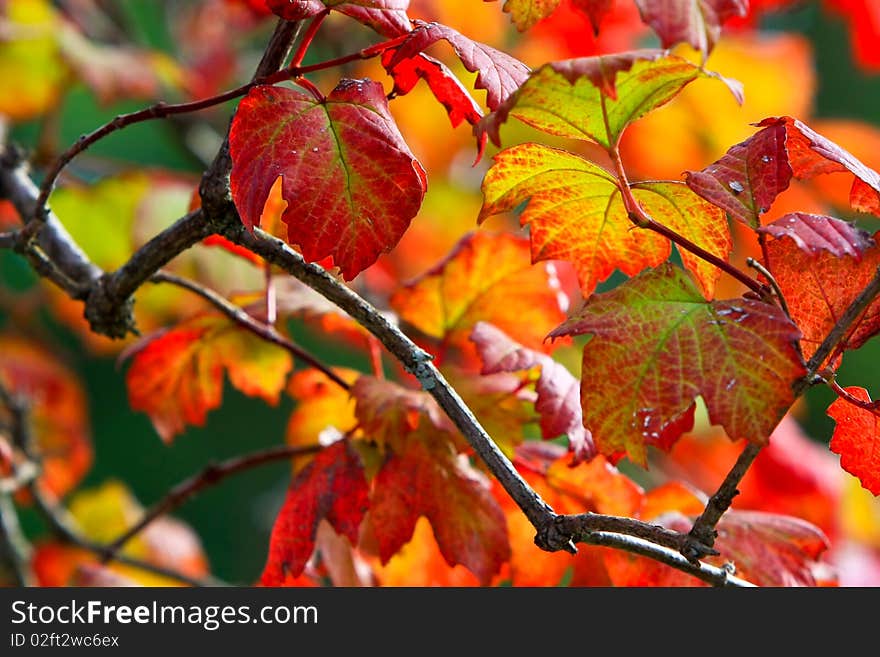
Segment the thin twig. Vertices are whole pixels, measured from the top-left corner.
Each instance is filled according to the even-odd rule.
[[[682,553],[690,562],[695,562],[704,556],[717,553],[713,548],[717,533],[715,528],[723,515],[730,507],[734,499],[739,493],[738,487],[741,481],[761,451],[762,446],[748,441],[742,452],[718,489],[710,498],[704,510],[694,523],[688,535],[689,539],[681,548]]]
[[[773,290],[778,301],[780,307],[788,318],[791,319],[791,315],[784,295],[777,281],[770,271],[762,264],[754,258],[748,257],[746,260],[747,265],[760,273],[766,279]]]
[[[162,499],[147,510],[139,521],[106,547],[105,560],[110,559],[129,541],[144,530],[153,521],[177,508],[199,492],[208,487],[216,484],[233,475],[261,465],[281,460],[288,460],[295,457],[314,453],[324,448],[320,445],[298,446],[285,445],[278,447],[274,447],[249,454],[234,457],[220,463],[208,465],[203,470],[174,486]]]
[[[5,249],[10,249],[14,248],[17,243],[18,239],[18,233],[15,231],[9,231],[0,233],[0,248]]]
[[[350,384],[311,354],[282,335],[272,326],[259,321],[242,308],[230,302],[216,292],[196,282],[177,275],[166,272],[158,272],[149,279],[154,283],[168,283],[188,290],[198,295],[208,301],[216,308],[232,320],[262,339],[284,349],[296,358],[321,372],[329,379],[346,391],[350,390]]]

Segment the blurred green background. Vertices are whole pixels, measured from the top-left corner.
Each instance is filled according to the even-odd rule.
[[[112,478],[125,482],[145,507],[160,498],[173,485],[204,467],[206,463],[283,442],[284,428],[293,403],[285,397],[275,409],[226,387],[222,409],[210,413],[205,428],[191,428],[168,446],[160,441],[145,415],[130,411],[123,382],[124,371],[110,358],[95,357],[81,347],[75,335],[46,315],[46,324],[62,345],[70,363],[82,376],[89,400],[96,461],[83,486],[98,484]],[[269,533],[289,481],[289,465],[274,464],[241,474],[199,494],[175,514],[193,526],[201,538],[215,576],[232,583],[253,583],[264,565]],[[880,125],[880,77],[866,77],[852,64],[847,30],[841,20],[823,13],[816,3],[807,3],[798,10],[766,17],[764,24],[767,28],[801,32],[813,42],[819,85],[815,114],[819,117],[856,118]],[[172,129],[158,121],[129,128],[96,145],[94,154],[180,171],[199,172],[203,166],[182,147]],[[61,140],[64,145],[120,112],[137,108],[134,104],[100,107],[88,92],[78,88],[66,98],[61,115]],[[143,44],[173,52],[173,42],[165,19],[152,3],[129,0],[119,3]],[[880,362],[880,341],[874,340],[844,362],[840,379],[847,384],[876,388],[877,367]],[[824,388],[809,391],[803,423],[810,436],[826,443],[834,423],[823,414],[833,395]],[[35,281],[26,266],[16,255],[0,252],[0,275],[7,285],[23,288]],[[343,364],[349,358],[336,348],[329,349],[313,338],[302,334],[307,346],[328,363]],[[26,146],[33,145],[37,126],[26,124],[14,128],[10,139]],[[37,532],[42,525],[28,513],[23,517],[27,531]]]

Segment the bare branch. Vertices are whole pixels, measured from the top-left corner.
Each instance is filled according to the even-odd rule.
[[[158,502],[145,512],[141,519],[123,534],[107,546],[107,552],[103,559],[109,560],[129,541],[141,532],[156,519],[172,511],[204,489],[216,484],[233,475],[264,464],[314,453],[324,448],[320,445],[300,446],[283,445],[231,458],[218,464],[210,464],[201,471],[176,485]]]

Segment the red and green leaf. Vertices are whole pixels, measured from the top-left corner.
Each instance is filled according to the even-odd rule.
[[[635,229],[624,206],[616,179],[601,167],[577,155],[538,144],[526,143],[499,152],[483,181],[484,202],[479,217],[480,221],[493,214],[512,210],[527,200],[520,222],[530,226],[532,261],[565,259],[575,266],[584,295],[589,294],[616,269],[630,276],[666,260],[672,251],[670,241],[652,231]],[[727,260],[732,246],[727,220],[718,208],[700,198],[679,182],[645,182],[632,184],[632,193],[648,214],[722,260]],[[682,252],[682,261],[695,275],[704,294],[711,299],[719,272],[717,268],[687,252]]]
[[[869,239],[856,238],[847,242],[856,248],[855,255],[838,256],[825,249],[805,249],[792,237],[772,240],[767,246],[768,266],[785,297],[792,318],[803,333],[802,346],[805,357],[809,358],[823,341],[852,302],[873,278],[880,263],[880,247],[876,243],[878,233]],[[840,354],[845,350],[856,349],[880,330],[880,300],[874,300],[854,323],[829,360],[832,365],[836,365]]]
[[[668,449],[693,423],[694,401],[700,395],[708,408],[711,423],[722,425],[732,440],[743,438],[762,445],[794,400],[792,385],[805,372],[794,346],[801,333],[776,306],[748,299],[707,302],[683,271],[669,264],[647,271],[607,293],[593,295],[573,318],[552,332],[550,336],[592,334],[584,348],[581,396],[585,426],[590,430],[600,452],[611,457],[625,452],[635,463],[645,464],[648,444]]]
[[[874,410],[862,408],[843,398],[838,398],[829,407],[826,412],[837,423],[830,444],[830,450],[841,457],[840,464],[842,468],[859,479],[863,487],[876,496],[880,496],[880,414],[880,405]],[[846,392],[866,404],[872,403],[871,397],[863,387],[847,387]]]
[[[225,371],[233,387],[247,395],[261,398],[270,404],[277,404],[293,362],[287,351],[258,337],[221,314],[205,313],[188,320],[168,330],[155,334],[138,344],[126,377],[129,399],[132,408],[148,414],[157,433],[168,443],[188,425],[202,426],[209,411],[219,407],[222,401],[223,377]]]
[[[390,304],[402,318],[427,335],[459,346],[469,344],[468,338],[477,321],[487,321],[497,326],[514,339],[531,348],[541,348],[546,334],[565,316],[558,281],[552,266],[533,266],[530,261],[528,241],[511,235],[476,232],[465,236],[444,260],[417,280],[402,287],[391,298]]]
[[[500,127],[510,115],[548,134],[595,142],[608,149],[616,145],[627,126],[654,109],[670,101],[687,85],[697,79],[714,76],[685,59],[667,54],[660,50],[640,50],[617,54],[574,59],[548,63],[533,72],[517,91],[480,122],[476,132],[486,132],[496,145],[500,145]]]
[[[367,80],[343,80],[323,102],[287,88],[262,86],[252,89],[240,104],[230,130],[230,148],[233,164],[230,180],[231,194],[244,223],[250,230],[258,224],[270,191],[278,176],[282,177],[282,196],[289,203],[281,219],[288,225],[288,241],[300,247],[306,260],[315,261],[331,256],[347,280],[352,278],[395,246],[420,208],[426,188],[426,174],[405,143],[391,117],[381,84]]]
[[[314,549],[319,522],[325,518],[338,533],[348,538],[353,545],[357,543],[360,524],[369,506],[369,491],[360,457],[346,440],[339,440],[320,452],[294,479],[273,527],[270,540],[268,560],[261,577],[261,583],[266,586],[281,586],[289,577],[294,578],[301,574]]]

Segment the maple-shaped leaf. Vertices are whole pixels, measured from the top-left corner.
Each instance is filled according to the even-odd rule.
[[[399,36],[410,30],[410,21],[406,13],[410,0],[266,0],[267,7],[278,16],[290,21],[300,21],[314,16],[328,9],[345,14],[380,33],[389,37]]]
[[[526,143],[509,148],[496,155],[494,164],[485,175],[482,187],[484,200],[478,221],[497,213],[512,210],[528,199],[520,221],[530,226],[532,261],[561,259],[571,262],[578,274],[582,291],[588,295],[617,268],[630,276],[666,260],[671,252],[671,242],[653,231],[635,229],[624,206],[616,178],[604,169],[580,156],[538,144]],[[728,223],[723,213],[678,182],[645,182],[632,184],[632,193],[646,212],[655,220],[672,229],[725,261],[732,247]],[[720,270],[687,252],[681,252],[682,261],[695,275],[705,295],[711,298]]]
[[[529,347],[541,348],[546,333],[564,316],[564,301],[552,265],[533,266],[530,259],[528,241],[512,235],[475,232],[465,236],[442,262],[418,279],[404,286],[392,295],[390,303],[402,318],[427,335],[457,345],[466,345],[471,330],[478,321],[487,321],[497,326],[514,339]]]
[[[856,249],[855,255],[838,256],[825,249],[804,249],[797,240],[789,236],[770,241],[767,246],[767,265],[777,282],[785,298],[792,318],[803,333],[802,348],[805,357],[810,358],[852,302],[873,278],[880,263],[880,248],[877,244],[879,232],[870,239],[856,239],[848,243]],[[834,366],[843,350],[857,349],[880,330],[880,300],[874,300],[852,325],[851,329],[828,360]]]
[[[815,256],[824,250],[836,257],[851,256],[858,258],[873,245],[874,241],[870,234],[850,222],[823,215],[795,212],[786,215],[769,224],[760,227],[757,231],[769,234],[776,238],[790,237],[801,250]]]
[[[788,188],[792,177],[801,180],[828,173],[849,172],[854,176],[850,192],[850,204],[856,210],[880,215],[880,175],[842,148],[816,132],[800,121],[790,117],[766,118],[757,124],[761,129],[748,139],[734,146],[719,160],[700,172],[687,172],[686,182],[696,193],[725,210],[733,217],[756,229],[760,224],[760,215],[769,209],[777,195]]]
[[[132,408],[148,414],[158,434],[168,443],[188,425],[203,426],[208,411],[219,407],[222,400],[224,370],[232,386],[246,395],[259,397],[273,405],[277,403],[293,361],[287,351],[260,338],[219,313],[205,313],[185,321],[166,331],[160,331],[138,344],[126,377],[129,399]]]
[[[347,440],[339,440],[320,452],[292,481],[284,503],[276,519],[271,534],[268,559],[261,577],[261,583],[266,586],[284,585],[286,578],[299,576],[312,553],[320,520],[326,519],[338,533],[348,538],[352,545],[357,544],[359,527],[369,506],[369,491],[360,457]]]
[[[649,25],[658,35],[664,48],[668,48],[679,43],[687,43],[707,57],[720,37],[722,23],[733,17],[745,17],[749,8],[749,0],[635,0],[643,21]]]
[[[843,398],[838,398],[827,408],[827,414],[835,420],[836,424],[829,447],[835,453],[841,456],[840,464],[842,468],[859,479],[863,487],[876,496],[880,496],[880,418],[877,411],[861,408]],[[845,390],[858,400],[868,403],[872,402],[869,393],[862,387],[849,387]]]
[[[419,516],[426,516],[430,522],[441,553],[450,566],[463,564],[486,585],[509,558],[510,554],[505,517],[491,493],[488,480],[456,454],[448,440],[429,428],[411,432],[402,449],[390,455],[373,480],[373,491],[370,501],[370,522],[376,537],[380,557],[384,564],[411,539]]]
[[[443,24],[432,22],[415,21],[415,27],[400,46],[396,48],[386,67],[392,70],[401,62],[414,57],[438,41],[445,40],[451,45],[456,55],[468,71],[477,73],[475,84],[476,89],[484,89],[487,93],[486,103],[490,110],[495,110],[520,87],[529,75],[529,68],[514,57],[489,46],[466,37],[457,31]]]
[[[560,0],[505,0],[502,10],[506,13],[509,13],[512,21],[520,32],[524,32],[554,12],[560,3]]]
[[[645,465],[647,444],[668,449],[692,424],[695,398],[702,396],[712,423],[722,425],[732,440],[743,438],[762,445],[794,400],[792,386],[805,372],[794,346],[801,334],[777,306],[749,299],[707,302],[682,269],[667,264],[636,276],[609,292],[593,295],[573,318],[552,332],[550,336],[589,334],[593,336],[584,347],[581,396],[585,426],[591,431],[600,453],[611,456],[624,452],[635,462]]]
[[[544,353],[529,349],[512,340],[502,331],[487,322],[477,322],[471,334],[471,339],[475,344],[483,363],[482,374],[492,374],[503,372],[515,372],[540,367],[541,373],[536,385],[535,410],[540,414],[540,425],[543,438],[549,440],[565,435],[568,439],[574,462],[593,460],[597,453],[590,432],[583,427],[580,399],[580,383],[563,365]]]
[[[580,58],[548,63],[531,73],[527,80],[496,111],[484,118],[476,128],[477,134],[485,131],[496,145],[500,145],[500,127],[510,115],[548,134],[595,142],[607,148],[615,146],[627,126],[652,110],[668,102],[692,81],[704,77],[716,77],[691,62],[660,50],[639,50],[619,54]]]
[[[244,223],[250,230],[258,224],[273,183],[282,176],[282,197],[289,203],[281,219],[288,225],[288,241],[300,247],[306,260],[315,261],[331,256],[347,281],[375,262],[380,254],[392,250],[419,209],[426,190],[426,173],[407,147],[390,114],[382,85],[371,80],[343,80],[323,102],[288,88],[264,86],[253,88],[239,105],[230,129],[230,150],[233,162],[230,180],[231,194]]]

